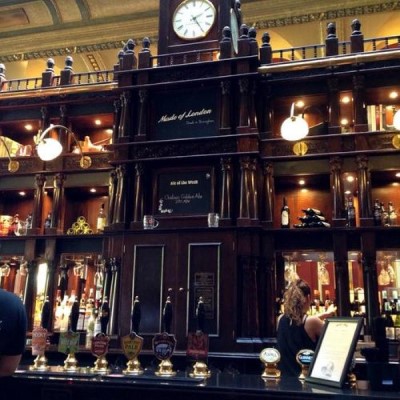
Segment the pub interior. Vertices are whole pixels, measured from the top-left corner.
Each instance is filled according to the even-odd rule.
[[[62,67],[51,57],[43,59],[40,76],[9,78],[7,62],[0,65],[0,288],[19,294],[27,309],[29,330],[26,353],[12,380],[14,396],[30,396],[36,399],[69,398],[123,399],[142,395],[157,398],[198,398],[209,395],[235,399],[244,396],[288,399],[333,398],[397,398],[400,385],[399,349],[400,331],[400,166],[399,33],[366,38],[362,18],[352,18],[347,37],[339,37],[335,20],[327,21],[320,43],[277,49],[267,28],[246,24],[246,0],[160,0],[157,47],[145,36],[139,41],[126,38],[109,69],[75,72],[74,57],[66,54]],[[338,345],[329,341],[328,328],[356,321],[355,336],[336,338],[350,344],[338,380],[301,378],[286,381],[278,376],[276,348],[277,317],[284,312],[282,298],[289,284],[300,277],[311,285],[313,301],[309,313],[316,316],[333,304],[337,307],[313,360],[302,365],[313,369],[326,347]],[[388,346],[383,356],[381,346]]]

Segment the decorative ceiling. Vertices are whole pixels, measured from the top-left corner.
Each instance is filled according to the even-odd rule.
[[[93,66],[102,69],[111,69],[117,60],[117,54],[127,40],[132,38],[139,44],[144,37],[149,37],[152,42],[152,52],[156,54],[158,33],[158,18],[159,0],[127,0],[123,1],[105,0],[0,0],[0,62],[5,64],[8,71],[13,75],[13,70],[22,71],[14,65],[9,69],[10,63],[21,63],[39,60],[43,63],[49,57],[64,57],[71,54],[78,65],[74,64],[74,69],[82,72],[93,70]],[[342,0],[334,2],[309,0],[302,1],[292,0],[242,0],[242,11],[246,25],[255,26],[264,31],[292,27],[301,24],[330,21],[343,17],[359,18],[363,15],[400,11],[400,1],[379,2],[375,0]],[[24,72],[29,75],[29,71]]]

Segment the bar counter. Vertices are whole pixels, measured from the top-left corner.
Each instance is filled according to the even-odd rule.
[[[204,400],[211,397],[221,400],[231,400],[248,398],[289,399],[385,399],[399,399],[399,391],[379,391],[344,388],[340,389],[303,382],[298,379],[290,378],[275,380],[263,380],[261,375],[221,372],[213,372],[210,378],[191,378],[187,372],[180,371],[173,377],[160,377],[155,375],[153,369],[146,369],[143,375],[137,376],[126,376],[119,370],[114,370],[109,374],[93,374],[89,368],[81,369],[79,373],[68,373],[63,371],[61,367],[51,367],[48,372],[39,372],[26,369],[19,369],[9,380],[9,399],[29,398],[37,400],[66,399],[86,399],[109,400],[116,399],[120,400],[137,398],[144,399],[179,399]]]

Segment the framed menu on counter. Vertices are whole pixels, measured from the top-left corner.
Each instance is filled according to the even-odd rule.
[[[306,381],[321,384],[337,387],[342,387],[346,380],[352,360],[355,349],[363,322],[362,318],[344,317],[327,318],[313,358]]]

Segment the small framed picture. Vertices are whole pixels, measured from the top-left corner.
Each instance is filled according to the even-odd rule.
[[[313,358],[306,381],[321,384],[337,387],[342,387],[346,380],[363,322],[363,318],[341,317],[336,317],[327,319]]]

